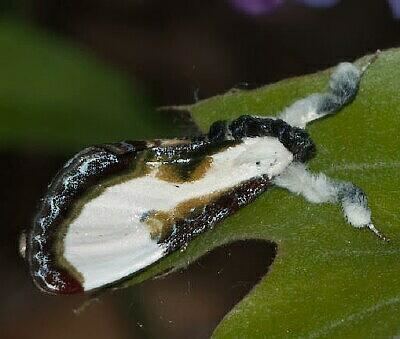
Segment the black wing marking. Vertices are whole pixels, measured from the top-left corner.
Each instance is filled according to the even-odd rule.
[[[262,176],[251,179],[221,194],[209,203],[198,207],[184,218],[177,220],[173,226],[173,230],[161,243],[167,246],[166,253],[171,253],[179,249],[186,247],[189,242],[196,237],[209,229],[211,229],[218,223],[234,213],[239,209],[253,201],[261,194],[267,190],[272,184],[267,176]]]

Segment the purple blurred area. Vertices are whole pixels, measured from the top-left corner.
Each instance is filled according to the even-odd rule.
[[[291,2],[297,2],[306,6],[317,8],[327,8],[332,7],[338,4],[342,0],[230,0],[232,7],[238,11],[248,15],[269,15],[275,10],[281,6]],[[392,10],[392,14],[394,18],[398,19],[400,16],[400,2],[397,0],[387,0]]]
[[[180,0],[161,1],[117,0],[32,0],[18,5],[17,14],[23,20],[70,41],[76,46],[89,52],[99,59],[130,77],[157,106],[192,103],[197,95],[200,99],[221,93],[241,83],[247,83],[251,87],[327,68],[345,60],[350,61],[374,50],[400,46],[400,23],[392,16],[399,17],[399,1],[365,0],[320,1],[314,0],[285,1],[281,0],[261,1],[203,1],[191,2]],[[17,253],[18,233],[29,224],[37,204],[50,179],[69,155],[54,156],[39,150],[31,151],[28,144],[24,153],[1,149],[0,173],[2,180],[0,214],[1,232],[0,239],[1,285],[0,328],[1,338],[23,339],[28,338],[207,338],[226,312],[245,295],[266,272],[275,255],[274,245],[259,242],[239,243],[213,252],[184,272],[175,273],[164,279],[147,282],[137,287],[100,296],[100,302],[93,302],[77,316],[72,312],[86,301],[85,297],[59,298],[44,296],[33,287],[22,260]]]
[[[274,10],[280,6],[284,4],[284,0],[231,0],[232,5],[237,11],[242,11],[247,14],[254,15],[270,14]]]
[[[341,0],[295,0],[297,1],[311,7],[322,8],[326,8],[334,6],[338,4]]]
[[[391,8],[392,12],[394,18],[399,19],[400,19],[400,1],[396,0],[388,0],[388,2]]]
[[[266,15],[271,14],[274,10],[288,2],[287,0],[230,0],[233,7],[237,10],[249,15]],[[339,3],[340,0],[294,0],[307,6],[319,8],[326,8],[331,7]]]

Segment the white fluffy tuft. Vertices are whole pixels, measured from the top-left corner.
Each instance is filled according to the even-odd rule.
[[[346,83],[346,87],[356,87],[359,81],[361,75],[361,71],[357,67],[351,63],[347,62],[343,62],[338,65],[335,70],[332,74],[330,80],[329,87],[334,91],[341,90]]]
[[[342,203],[342,208],[348,222],[353,226],[357,228],[361,228],[366,226],[371,223],[371,212],[367,207],[363,206],[360,204],[350,202],[346,200],[345,199]]]
[[[314,203],[335,202],[337,194],[337,187],[323,174],[319,174],[315,175],[307,171],[306,166],[300,163],[292,163],[283,173],[275,178],[274,182],[276,185],[286,189],[296,194],[304,196],[309,201]]]
[[[318,110],[320,105],[321,99],[321,94],[314,94],[302,99],[297,101],[287,108],[281,113],[280,118],[292,126],[296,126],[301,128],[305,128],[308,122],[312,121],[319,118]]]
[[[283,111],[279,117],[290,125],[305,128],[308,122],[324,117],[325,115],[334,113],[341,109],[344,105],[348,104],[352,99],[356,95],[362,72],[354,65],[350,63],[340,63],[330,77],[329,90],[325,92],[321,93],[312,94],[304,98],[297,101]]]
[[[341,182],[336,182],[330,179],[323,174],[313,174],[309,172],[304,164],[298,163],[292,163],[283,173],[274,179],[274,183],[278,186],[286,189],[296,194],[301,195],[309,201],[315,203],[335,203],[340,202],[342,207],[343,212],[346,219],[351,225],[357,228],[365,227],[371,225],[371,212],[368,207],[365,195],[362,191],[351,183]]]

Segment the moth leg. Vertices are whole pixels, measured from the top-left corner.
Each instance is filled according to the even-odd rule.
[[[335,69],[330,78],[328,90],[324,93],[316,93],[295,102],[284,110],[278,117],[291,125],[303,128],[310,122],[336,112],[352,101],[356,95],[358,90],[360,81],[362,76],[367,69],[377,58],[380,51],[377,51],[361,69],[352,64],[347,62],[341,63]]]
[[[376,229],[371,220],[371,210],[369,209],[366,195],[360,188],[349,182],[337,181],[329,178],[322,173],[314,174],[308,171],[305,165],[301,163],[292,163],[283,173],[273,179],[273,183],[278,186],[296,194],[301,195],[307,200],[313,203],[336,203],[340,204],[344,215],[348,223],[357,228],[366,228],[370,230],[381,239],[387,241],[388,239]]]

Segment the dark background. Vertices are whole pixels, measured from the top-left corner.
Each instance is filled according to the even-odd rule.
[[[274,0],[188,1],[96,0],[39,0],[35,1],[4,2],[0,5],[1,17],[44,30],[61,41],[65,40],[128,77],[140,89],[140,93],[152,107],[174,104],[185,104],[223,92],[235,86],[251,88],[289,77],[321,70],[345,60],[349,61],[379,49],[397,47],[400,43],[400,23],[395,6],[396,1],[374,0],[300,0],[296,1]],[[99,338],[207,338],[225,313],[244,296],[266,271],[273,259],[275,248],[272,244],[259,242],[239,243],[213,252],[184,271],[122,291],[107,294],[93,302],[77,315],[72,312],[81,306],[87,298],[83,297],[60,298],[44,296],[33,287],[22,260],[17,256],[17,237],[24,226],[29,224],[37,203],[52,175],[70,155],[70,150],[49,151],[46,147],[32,147],[28,135],[20,145],[10,147],[0,128],[1,163],[0,218],[1,226],[0,245],[1,277],[0,338],[85,338],[92,336]],[[3,127],[8,121],[0,103],[0,114]],[[6,61],[0,54],[0,64]],[[29,74],[25,76],[29,86]]]

